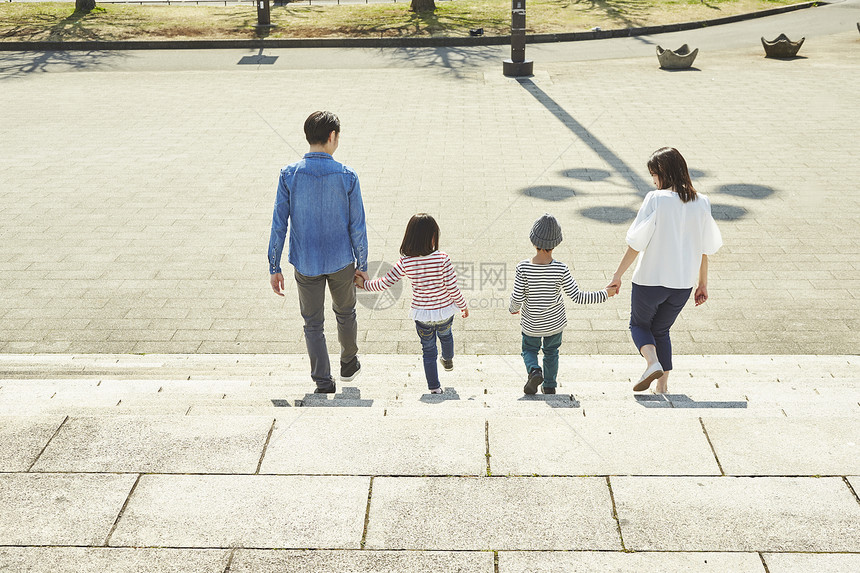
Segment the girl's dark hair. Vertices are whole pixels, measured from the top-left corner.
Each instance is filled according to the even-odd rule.
[[[696,200],[697,193],[692,184],[686,162],[678,150],[670,147],[663,147],[653,153],[647,163],[648,170],[657,176],[661,188],[675,191],[684,203]]]
[[[435,220],[431,215],[424,213],[420,213],[411,217],[408,223],[400,249],[401,255],[410,257],[417,256],[427,256],[438,248],[439,240],[439,227]]]
[[[338,118],[334,113],[326,111],[314,111],[306,120],[304,126],[304,130],[308,143],[312,145],[317,144],[325,144],[328,140],[330,133],[334,131],[339,134],[340,130],[340,123]]]

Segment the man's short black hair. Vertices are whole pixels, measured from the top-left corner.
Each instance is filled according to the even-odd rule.
[[[331,112],[325,111],[315,111],[305,120],[304,129],[306,137],[309,144],[325,144],[328,140],[330,133],[334,131],[339,134],[340,130],[340,122],[337,116]]]

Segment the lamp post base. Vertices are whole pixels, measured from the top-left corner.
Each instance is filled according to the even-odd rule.
[[[522,62],[514,62],[509,59],[503,60],[503,75],[510,77],[520,77],[533,75],[533,61],[529,60],[526,60]]]

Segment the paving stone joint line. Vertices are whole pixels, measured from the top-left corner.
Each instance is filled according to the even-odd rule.
[[[716,452],[713,444],[709,436],[702,417],[699,417],[699,421],[701,425],[704,434],[706,438],[718,467],[722,476],[726,475],[721,463]]]
[[[144,474],[140,473],[131,488],[107,536],[103,545],[105,547],[109,547],[110,539],[117,529],[121,519],[124,514],[133,495],[140,481]]]
[[[31,472],[33,468],[40,458],[44,453],[50,444],[53,439],[58,435],[61,429],[66,422],[70,416],[66,415],[60,424],[33,461],[28,467],[27,472]]]

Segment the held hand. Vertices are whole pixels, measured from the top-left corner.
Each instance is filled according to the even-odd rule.
[[[356,274],[354,278],[354,283],[356,287],[360,289],[364,289],[365,287],[365,279],[360,275]]]
[[[469,310],[468,308],[464,308],[463,310],[462,308],[462,316],[463,318],[467,318],[469,315]]]
[[[614,289],[614,294],[611,294],[608,296],[613,296],[616,294],[620,293],[621,283],[621,277],[613,277],[612,281],[606,287],[608,293],[612,289]]]
[[[616,295],[618,292],[618,287],[616,286],[609,286],[608,285],[607,290],[608,297],[612,297]]]
[[[707,285],[699,285],[696,290],[694,296],[695,302],[695,306],[699,306],[705,303],[708,299]]]
[[[284,296],[283,292],[284,286],[284,278],[282,273],[276,273],[270,275],[270,283],[272,288],[275,293],[280,296]]]
[[[367,281],[371,279],[366,271],[356,270],[355,272],[355,276],[358,277],[360,276],[363,280],[363,281]]]

